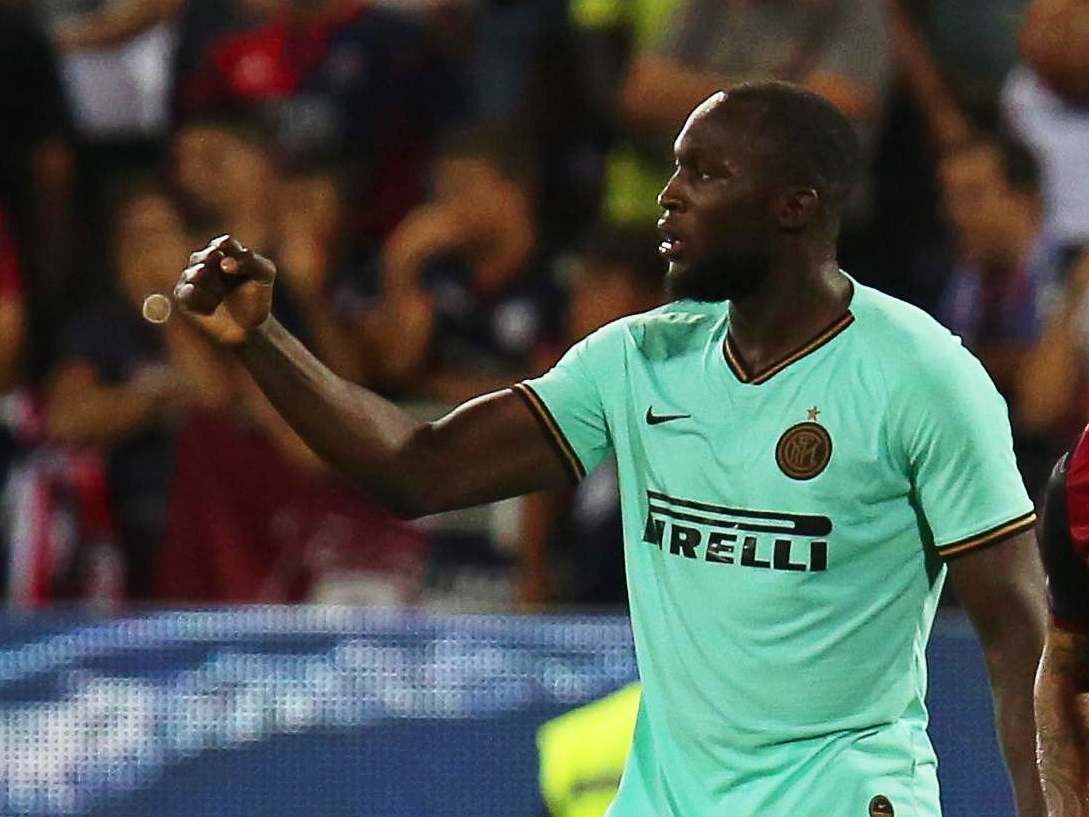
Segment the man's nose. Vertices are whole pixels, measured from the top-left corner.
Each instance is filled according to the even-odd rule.
[[[660,193],[657,198],[657,202],[660,207],[665,210],[673,210],[682,209],[684,202],[678,170],[674,172]]]

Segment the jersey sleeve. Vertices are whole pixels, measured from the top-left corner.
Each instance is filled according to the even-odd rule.
[[[609,366],[607,359],[608,334],[598,331],[571,347],[558,363],[542,376],[516,384],[513,389],[528,405],[574,481],[579,481],[612,451],[612,442],[599,383],[604,379]]]
[[[953,557],[1002,540],[1034,526],[1035,512],[1016,464],[1007,406],[980,362],[951,338],[948,346],[929,357],[923,354],[894,396],[893,412],[898,418],[900,442],[916,503],[930,531],[935,548],[944,558]]]

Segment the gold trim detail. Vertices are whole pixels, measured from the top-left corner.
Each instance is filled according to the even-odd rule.
[[[575,482],[585,477],[585,470],[573,448],[543,401],[531,387],[524,383],[517,383],[510,388],[525,401],[537,418]]]
[[[939,554],[946,557],[963,553],[967,551],[987,545],[996,543],[1007,536],[1029,529],[1036,521],[1036,513],[1032,511],[980,534],[937,547]]]
[[[830,341],[854,322],[855,316],[850,310],[802,346],[757,373],[750,374],[740,357],[734,349],[728,332],[724,345],[725,356],[728,364],[735,376],[743,383],[754,385],[762,384],[779,372],[803,357],[807,356]]]

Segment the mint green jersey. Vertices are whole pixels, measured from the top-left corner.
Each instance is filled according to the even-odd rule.
[[[575,345],[550,372],[514,387],[535,412],[573,475],[582,476],[612,451],[618,463],[632,625],[644,692],[632,749],[610,817],[772,817],[776,815],[937,817],[939,810],[934,753],[927,737],[925,649],[945,571],[944,560],[1031,527],[1034,512],[1015,465],[1007,408],[980,364],[951,333],[917,309],[856,282],[848,313],[795,352],[759,373],[748,370],[729,340],[728,305],[683,301],[612,323]]]

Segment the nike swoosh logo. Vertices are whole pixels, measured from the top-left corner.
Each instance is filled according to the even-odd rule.
[[[645,418],[648,425],[654,425],[675,420],[689,418],[692,416],[688,414],[654,415],[652,407],[648,407]]]

